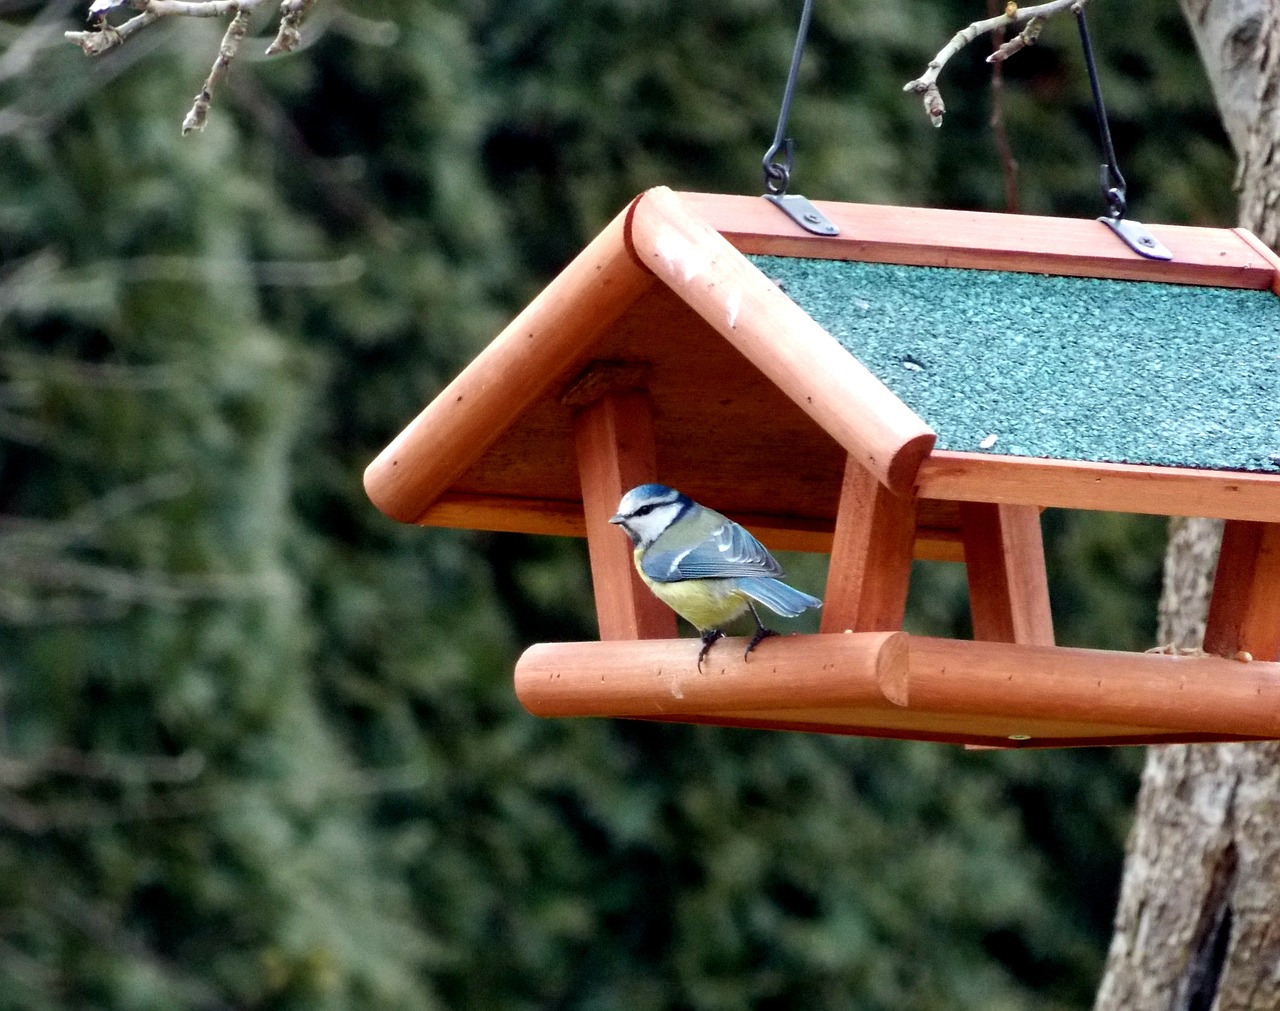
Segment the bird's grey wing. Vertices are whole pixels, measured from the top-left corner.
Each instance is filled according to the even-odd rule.
[[[678,581],[688,579],[775,576],[783,575],[783,569],[758,540],[740,525],[726,518],[721,521],[706,537],[690,547],[671,549],[664,547],[661,536],[644,556],[641,564],[646,575],[658,582]]]

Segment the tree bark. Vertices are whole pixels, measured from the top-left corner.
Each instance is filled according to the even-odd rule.
[[[1280,741],[1259,744],[1151,748],[1143,775],[1135,824],[1130,836],[1114,934],[1094,1011],[1262,1011],[1280,1008]],[[1274,248],[1280,243],[1280,7],[1275,0],[1181,0],[1240,164],[1240,222]],[[1176,520],[1171,523],[1160,618],[1160,641],[1195,646],[1202,640],[1222,524],[1206,520]]]

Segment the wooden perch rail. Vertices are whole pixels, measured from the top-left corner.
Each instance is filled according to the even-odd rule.
[[[859,708],[890,703],[889,699],[901,696],[906,665],[906,633],[884,632],[826,636],[802,636],[764,640],[746,660],[743,656],[744,639],[726,639],[716,643],[699,673],[697,666],[698,640],[680,639],[619,642],[538,644],[528,649],[517,664],[515,675],[516,693],[525,707],[538,716],[604,716],[659,717],[671,713],[712,712],[789,708],[797,705]]]
[[[909,644],[908,704],[928,712],[1089,721],[1119,725],[1159,727],[1168,730],[1246,736],[1280,736],[1280,664],[1229,660],[1216,657],[1193,657],[1044,646],[973,642],[912,636]]]
[[[1181,740],[1238,739],[1280,736],[1280,664],[1028,645],[945,640],[887,632],[823,634],[765,640],[745,662],[737,638],[716,643],[701,674],[695,665],[699,644],[695,639],[542,644],[529,648],[516,666],[517,696],[534,715],[634,717],[961,741],[1053,739],[1077,744]]]

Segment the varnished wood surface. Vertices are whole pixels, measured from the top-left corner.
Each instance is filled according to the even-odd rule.
[[[516,693],[527,710],[541,716],[607,715],[612,716],[655,716],[692,711],[727,712],[808,705],[833,708],[890,705],[886,695],[899,695],[906,666],[906,634],[890,632],[829,636],[774,637],[761,642],[749,657],[744,657],[745,639],[727,638],[714,644],[700,671],[696,660],[702,643],[696,639],[653,640],[628,643],[544,643],[528,648],[519,660],[515,674]]]
[[[910,640],[909,706],[931,712],[1077,721],[1160,728],[1164,730],[1242,736],[1280,737],[1280,664],[1073,648],[962,641],[913,636]]]
[[[613,390],[579,409],[574,416],[576,444],[599,633],[602,639],[670,638],[676,635],[675,615],[645,587],[634,567],[630,540],[610,522],[624,493],[636,485],[656,480],[656,470],[651,401],[644,390]]]
[[[560,536],[586,537],[586,529],[581,502],[507,497],[449,492],[442,496],[418,522],[428,526]],[[730,517],[745,526],[772,551],[831,553],[834,517],[784,516],[745,513],[730,508]],[[918,560],[961,562],[964,558],[958,523],[958,503],[922,500],[919,504],[920,524],[917,529],[914,550]]]
[[[1233,232],[1266,262],[1273,268],[1273,276],[1271,286],[1272,292],[1280,295],[1280,256],[1249,230],[1244,228],[1233,228]]]
[[[999,505],[987,503],[962,503],[960,507],[961,525],[974,636],[978,640],[1045,645],[1055,644],[1039,508],[1031,505]]]
[[[1166,515],[1199,516],[1269,521],[1280,521],[1280,473],[1213,471],[1186,468],[1071,461],[937,450],[926,460],[920,471],[919,490],[922,497],[975,502],[987,502]]]
[[[640,716],[688,721],[1017,746],[1280,738],[1280,664],[1041,646],[946,640],[892,633],[877,641],[875,632],[786,637],[764,641],[748,661],[741,658],[742,638],[717,642],[702,673],[697,670],[698,640],[542,644],[528,649],[516,668],[517,693],[528,709],[542,716]]]
[[[869,632],[901,629],[907,601],[917,527],[918,501],[914,494],[896,495],[881,483],[851,455],[846,465],[821,620],[822,632]]]
[[[1280,658],[1280,523],[1229,521],[1225,525],[1204,638],[1204,649],[1209,653],[1230,658],[1245,651],[1257,660],[1275,661]]]

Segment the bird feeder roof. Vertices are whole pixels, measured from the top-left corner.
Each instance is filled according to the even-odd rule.
[[[652,400],[659,478],[751,525],[771,547],[822,549],[829,544],[846,458],[858,459],[891,490],[919,493],[922,529],[953,527],[957,501],[983,501],[1276,521],[1280,510],[1280,260],[1245,230],[1151,225],[1151,233],[1174,253],[1171,263],[1140,258],[1097,221],[833,203],[816,205],[841,231],[835,238],[810,235],[760,198],[675,193],[661,188],[641,195],[367,468],[366,489],[382,511],[405,522],[544,533],[584,533],[574,413],[612,389],[644,389]]]
[[[1051,275],[755,255],[749,259],[938,432],[937,449],[1071,460],[1280,473],[1280,298],[1267,291]]]

